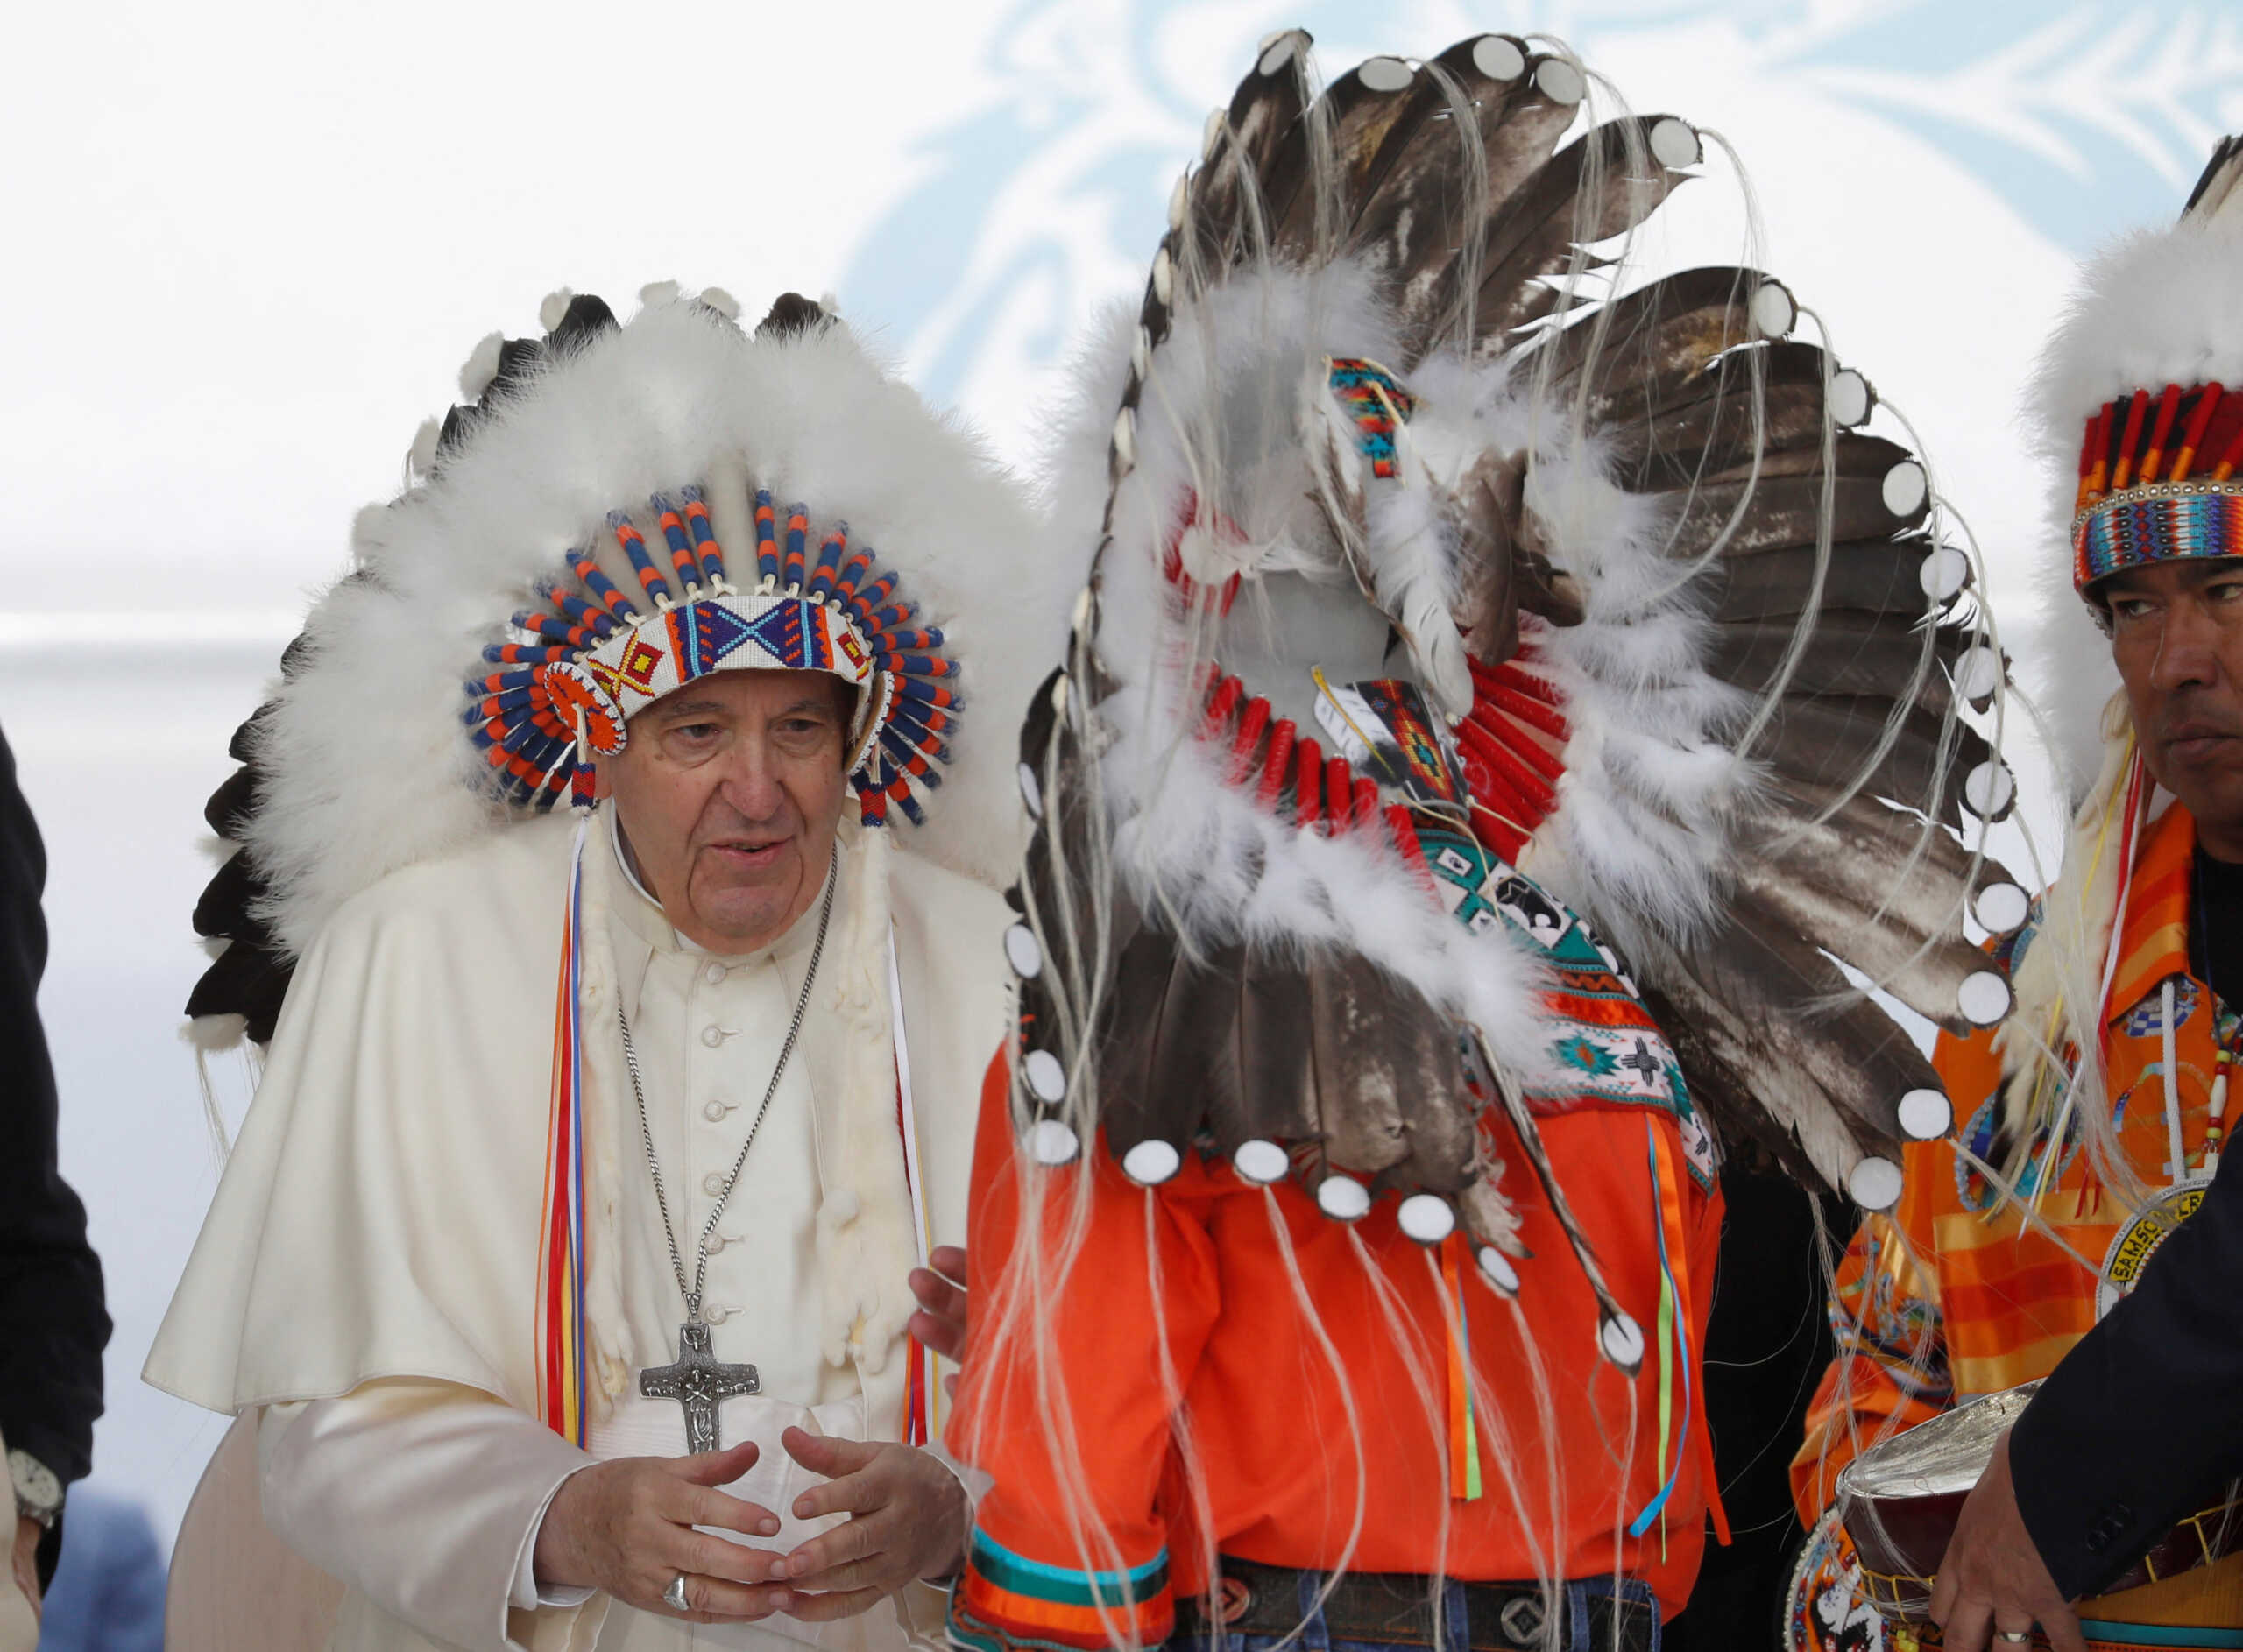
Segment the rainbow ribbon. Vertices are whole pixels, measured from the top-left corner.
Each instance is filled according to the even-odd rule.
[[[538,1311],[540,1416],[555,1433],[581,1447],[586,1445],[586,1367],[584,1295],[584,1192],[582,1093],[583,1048],[578,1009],[581,983],[583,859],[591,812],[580,812],[567,898],[567,914],[557,981],[547,1166],[540,1251],[541,1281]]]

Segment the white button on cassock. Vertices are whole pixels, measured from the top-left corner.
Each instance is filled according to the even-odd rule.
[[[712,1122],[721,1121],[729,1110],[726,1105],[718,1100],[711,1099],[705,1103],[703,1110],[704,1118]]]
[[[708,983],[714,985],[721,983],[725,979],[728,974],[728,967],[719,963],[711,962],[705,968],[704,978]]]
[[[729,1310],[722,1305],[711,1305],[706,1309],[704,1317],[709,1324],[717,1325],[724,1324],[729,1317]]]
[[[723,1030],[713,1024],[704,1027],[701,1035],[701,1041],[707,1048],[715,1048],[722,1043],[724,1037]]]
[[[703,1177],[702,1185],[704,1194],[712,1198],[718,1197],[724,1190],[725,1177],[718,1173],[711,1172]]]

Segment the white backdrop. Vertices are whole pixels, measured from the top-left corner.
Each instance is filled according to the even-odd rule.
[[[542,293],[563,283],[619,302],[657,278],[728,286],[756,313],[781,289],[833,293],[933,396],[962,406],[1009,459],[1027,462],[1068,341],[1099,302],[1136,289],[1175,172],[1268,28],[1305,22],[1334,70],[1374,49],[1426,54],[1485,27],[1560,31],[1640,109],[1677,112],[1732,139],[1750,168],[1765,237],[1754,256],[1825,318],[1840,353],[1917,421],[1947,491],[1987,540],[2003,611],[2038,543],[2041,493],[2013,420],[2018,389],[2081,251],[2116,227],[2169,217],[2217,132],[2243,126],[2243,28],[2224,0],[1070,0],[499,5],[469,0],[297,4],[118,0],[11,16],[0,214],[13,230],[0,291],[0,718],[49,840],[52,957],[42,1001],[63,1092],[63,1168],[88,1202],[117,1320],[96,1476],[174,1523],[219,1424],[141,1387],[137,1372],[216,1173],[176,1013],[202,961],[187,919],[205,874],[198,811],[309,592],[339,573],[351,512],[395,488],[414,427],[449,401],[455,367],[486,331],[529,332]],[[1677,258],[1736,259],[1750,226],[1718,177],[1683,191],[1670,237]],[[223,1105],[239,1112],[242,1073],[217,1073]]]

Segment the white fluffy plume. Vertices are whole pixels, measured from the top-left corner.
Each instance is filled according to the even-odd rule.
[[[2139,230],[2113,241],[2087,262],[2062,321],[2042,354],[2028,393],[2027,415],[2050,487],[2043,545],[2034,561],[2036,611],[2029,692],[2045,717],[2073,805],[2081,801],[2100,768],[2102,712],[2119,684],[2108,645],[2071,585],[2070,529],[2076,506],[2077,463],[2086,423],[2107,402],[2177,384],[2185,390],[2215,381],[2243,393],[2243,194],[2230,193],[2170,228]]]
[[[808,504],[817,523],[849,522],[853,545],[872,547],[926,618],[947,631],[968,702],[952,745],[955,759],[910,846],[991,886],[1013,877],[1024,830],[1012,776],[1019,718],[1030,688],[1065,633],[1068,582],[1032,578],[1033,513],[973,439],[884,371],[842,326],[780,339],[751,338],[703,306],[667,298],[529,377],[421,485],[361,518],[353,535],[357,568],[315,607],[306,625],[308,651],[255,736],[271,780],[248,840],[272,885],[267,914],[286,949],[301,951],[339,903],[387,873],[507,827],[513,811],[493,801],[460,717],[465,681],[486,672],[480,652],[563,567],[565,551],[601,542],[608,510],[643,511],[650,493],[706,484],[720,532],[747,519],[746,500],[718,498],[721,489],[761,485]],[[724,543],[735,572],[754,546],[737,530]]]

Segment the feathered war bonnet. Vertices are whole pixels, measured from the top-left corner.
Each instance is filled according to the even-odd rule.
[[[2126,1172],[2109,1140],[2098,1063],[2087,1062],[2064,1084],[2063,1046],[2095,1049],[2109,953],[2119,944],[2137,837],[2153,801],[2111,651],[2100,582],[2126,570],[2174,560],[2243,557],[2243,137],[2221,142],[2174,226],[2126,235],[2091,258],[2034,375],[2028,408],[2041,456],[2058,482],[2049,509],[2050,542],[2039,561],[2042,711],[2072,811],[2059,879],[2044,898],[2039,933],[2016,971],[2017,1012],[2002,1035],[2013,1138],[2050,1126],[2060,1106],[2087,1120],[2089,1141],[2123,1186]]]
[[[823,308],[790,294],[751,335],[728,296],[658,285],[625,325],[596,297],[555,294],[537,340],[485,339],[461,373],[466,404],[424,428],[411,457],[414,485],[357,519],[354,570],[316,605],[284,663],[280,691],[235,740],[244,767],[211,802],[212,825],[242,845],[203,895],[197,928],[228,942],[188,1006],[269,1039],[294,963],[341,904],[390,873],[518,828],[570,794],[583,806],[566,884],[553,892],[560,952],[538,1267],[538,1411],[551,1428],[582,1445],[601,1371],[593,1367],[586,1242],[585,1071],[586,936],[598,934],[585,899],[591,763],[626,749],[632,715],[700,676],[739,668],[823,671],[857,690],[846,755],[864,831],[901,816],[926,826],[915,846],[954,870],[993,886],[1010,873],[1021,837],[1001,716],[988,741],[963,738],[952,617],[1034,624],[1034,598],[1011,589],[1028,563],[1031,517],[974,444],[881,370]],[[875,838],[856,882],[838,977],[841,1002],[876,1006],[887,887]],[[888,1128],[895,1080],[884,1040],[852,1036],[865,1073],[841,1084]],[[846,1327],[863,1308],[857,1269],[837,1268],[827,1317]],[[990,650],[998,704],[1027,699]]]
[[[294,962],[341,903],[395,870],[449,853],[550,807],[569,794],[582,759],[619,751],[631,716],[666,691],[715,669],[792,667],[828,671],[860,689],[848,757],[862,826],[923,819],[911,846],[938,863],[992,886],[1011,875],[1020,839],[1003,715],[979,738],[961,716],[961,682],[975,627],[1001,606],[1018,623],[1033,519],[1020,496],[971,438],[876,364],[838,317],[789,294],[751,334],[729,296],[658,284],[626,323],[597,297],[560,293],[545,300],[539,338],[486,337],[461,371],[463,404],[424,427],[409,458],[413,485],[357,519],[353,570],[317,603],[284,660],[281,687],[233,742],[243,767],[212,800],[207,816],[222,838],[239,844],[197,907],[198,933],[227,944],[189,1000],[190,1016],[229,1018],[208,1030],[269,1039]],[[1001,650],[988,649],[987,691],[1008,708],[1024,702],[1034,677]]]
[[[1142,300],[1092,354],[1079,411],[1058,457],[1054,531],[1093,551],[1066,659],[1022,731],[1023,787],[1039,820],[1018,897],[1042,944],[1024,950],[1020,1114],[1024,1156],[1056,1168],[1102,1142],[1132,1180],[1158,1186],[1197,1150],[1256,1183],[1297,1179],[1334,1220],[1355,1221],[1388,1197],[1412,1239],[1467,1236],[1489,1283],[1509,1289],[1518,1223],[1498,1154],[1517,1150],[1603,1288],[1539,1147],[1532,1106],[1577,1105],[1592,1069],[1666,1082],[1667,1063],[1557,1037],[1551,980],[1605,971],[1688,1083],[1686,1139],[1749,1134],[1874,1209],[1898,1197],[1900,1143],[1942,1134],[1952,1116],[1934,1070],[1838,961],[1957,1033],[2001,1019],[2010,993],[1963,928],[1969,905],[2013,928],[2027,898],[1957,834],[2008,808],[2007,771],[1960,713],[1993,700],[2006,680],[1916,455],[1861,428],[1879,406],[1866,378],[1794,332],[1806,314],[1781,283],[1749,268],[1659,271],[1637,233],[1705,159],[1699,131],[1675,116],[1597,113],[1594,78],[1564,49],[1484,33],[1422,60],[1374,57],[1319,88],[1300,31],[1271,37],[1177,188]],[[1603,1299],[1604,1347],[1641,1349]]]

